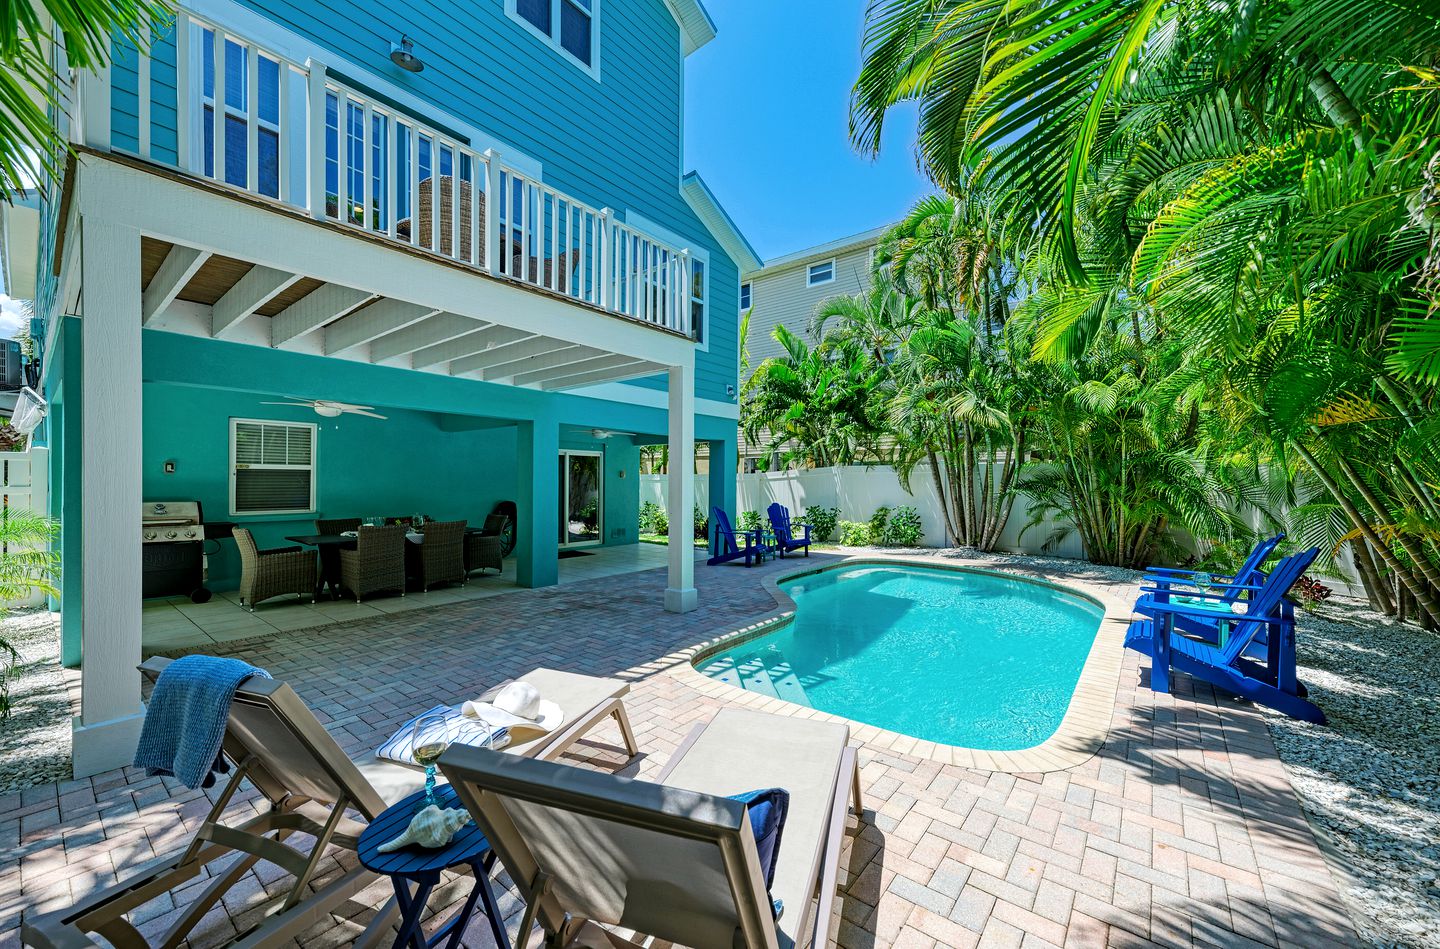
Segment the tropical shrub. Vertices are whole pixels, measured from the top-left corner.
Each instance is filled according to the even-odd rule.
[[[647,501],[641,504],[639,515],[639,529],[642,534],[663,535],[668,534],[668,517],[664,508],[660,505],[651,501]]]
[[[763,522],[761,514],[755,511],[746,511],[739,514],[737,527],[741,530],[748,531],[753,531],[761,529]]]
[[[870,522],[856,522],[840,520],[838,524],[840,545],[851,547],[873,546],[874,540]]]
[[[812,505],[805,508],[803,521],[811,526],[811,536],[813,540],[822,542],[831,540],[835,533],[839,512],[838,508]]]
[[[57,534],[57,524],[49,518],[23,510],[6,509],[0,512],[0,618],[6,611],[3,604],[21,600],[37,591],[52,597],[60,595],[54,584],[59,568],[59,557],[48,546]],[[20,656],[11,643],[0,637],[0,720],[7,719],[12,711],[9,688],[18,671]]]
[[[694,538],[701,540],[708,540],[709,536],[709,518],[707,513],[705,513],[697,502],[694,507],[693,516],[693,520]]]
[[[890,516],[890,507],[881,505],[872,515],[868,523],[870,543],[878,545],[886,543],[888,524]]]
[[[890,512],[881,543],[886,546],[909,547],[919,546],[923,531],[923,526],[917,510],[912,506],[900,506]]]

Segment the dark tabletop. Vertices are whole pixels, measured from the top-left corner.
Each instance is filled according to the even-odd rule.
[[[378,853],[378,846],[401,835],[417,811],[417,805],[425,794],[421,789],[389,808],[372,821],[361,835],[357,847],[359,859],[366,868],[374,872],[394,876],[430,873],[479,860],[489,851],[488,841],[473,820],[461,828],[444,848],[431,849],[412,844],[390,853]],[[435,787],[435,794],[441,809],[462,808],[451,785],[445,784]]]
[[[287,536],[285,540],[309,546],[356,544],[357,537],[334,534],[328,535],[311,534],[313,535],[301,535]]]

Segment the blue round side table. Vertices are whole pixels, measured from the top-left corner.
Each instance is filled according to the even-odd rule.
[[[456,949],[478,902],[482,903],[497,946],[508,949],[509,945],[489,879],[496,857],[480,829],[472,822],[462,827],[445,847],[432,849],[411,845],[389,853],[379,853],[377,847],[403,833],[416,812],[425,792],[418,791],[384,811],[361,833],[357,849],[361,864],[373,872],[390,877],[402,915],[400,929],[392,948],[430,949],[449,937],[446,949]],[[422,933],[420,920],[433,888],[439,883],[443,871],[463,865],[470,867],[475,883],[460,912],[427,939]],[[463,807],[449,784],[436,787],[435,794],[441,808]]]

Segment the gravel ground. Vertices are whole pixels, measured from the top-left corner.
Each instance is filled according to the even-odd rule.
[[[10,642],[22,657],[10,686],[10,695],[14,708],[9,719],[0,723],[0,793],[68,779],[71,775],[70,748],[70,711],[65,684],[59,663],[58,615],[44,610],[16,610],[0,619],[0,637]]]

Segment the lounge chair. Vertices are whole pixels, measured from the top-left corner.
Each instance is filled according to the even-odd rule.
[[[707,561],[707,565],[717,565],[734,561],[743,558],[747,567],[762,560],[769,548],[763,544],[758,530],[745,530],[735,531],[727,515],[720,507],[713,507],[712,512],[712,521],[715,525],[716,537],[716,550],[713,556]],[[742,537],[744,543],[739,542]]]
[[[801,523],[793,525],[787,508],[777,502],[769,505],[767,512],[776,541],[777,550],[782,557],[789,552],[803,548],[805,557],[808,557],[811,541],[809,524]],[[795,538],[793,528],[797,526],[803,529],[803,536]]]
[[[601,933],[599,925],[614,926],[697,949],[769,948],[826,944],[849,800],[860,813],[858,772],[846,725],[725,707],[709,724],[695,727],[654,783],[540,761],[521,760],[473,748],[452,747],[441,757],[440,766],[524,894],[527,904],[516,949],[523,949],[537,922],[551,946],[589,945],[636,946],[613,933]],[[768,787],[786,788],[790,801],[770,889],[767,894],[746,806],[725,796]],[[785,910],[776,921],[770,898],[781,899]]]
[[[1230,576],[1211,574],[1213,588],[1221,591],[1223,603],[1235,603],[1248,592],[1248,588],[1261,586],[1266,575],[1261,568],[1285,537],[1283,533],[1259,542],[1252,550],[1240,569]],[[1159,589],[1169,589],[1173,584],[1199,589],[1194,581],[1201,571],[1151,566],[1146,569],[1146,579]],[[1213,624],[1196,623],[1189,618],[1176,616],[1176,626],[1187,632],[1200,636],[1210,642],[1215,642]],[[1141,602],[1137,600],[1136,609],[1141,612]]]
[[[237,935],[230,945],[279,945],[311,927],[376,878],[359,866],[308,895],[309,880],[329,844],[353,852],[363,827],[388,807],[423,787],[424,772],[377,759],[368,751],[359,762],[349,759],[297,694],[282,680],[251,678],[235,692],[223,746],[234,767],[230,778],[184,852],[150,865],[131,878],[82,899],[72,907],[24,921],[23,943],[42,949],[73,949],[100,944],[91,933],[116,946],[141,947],[150,945],[123,915],[201,875],[207,863],[240,854],[196,896],[183,899],[185,912],[154,945],[176,946],[256,862],[263,859],[290,871],[294,879],[280,908]],[[555,757],[603,718],[615,715],[631,755],[635,754],[634,740],[621,700],[630,687],[624,682],[541,669],[523,677],[562,706],[566,725],[549,735],[505,748],[507,758],[523,755]],[[252,783],[270,805],[264,814],[229,826],[219,821],[244,779]],[[394,903],[377,915],[356,945],[370,945],[390,926]],[[172,660],[154,656],[139,668],[152,683]],[[283,841],[296,832],[310,845],[302,850]],[[360,819],[346,817],[348,808]]]
[[[1319,553],[1315,548],[1286,557],[1254,592],[1244,614],[1233,614],[1221,594],[1195,594],[1195,599],[1215,606],[1173,602],[1169,589],[1148,588],[1142,602],[1150,617],[1132,622],[1124,645],[1151,656],[1151,689],[1162,693],[1170,691],[1170,670],[1176,669],[1299,719],[1323,724],[1326,718],[1321,710],[1302,696],[1306,693],[1297,678],[1294,603],[1286,595]],[[1176,628],[1176,619],[1182,616],[1198,622],[1214,622],[1220,646],[1182,635]],[[1247,655],[1262,634],[1265,638],[1263,664]],[[1221,622],[1235,627],[1227,638],[1218,632]]]

